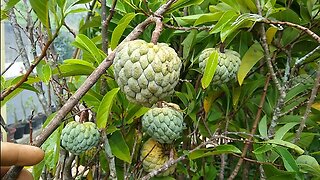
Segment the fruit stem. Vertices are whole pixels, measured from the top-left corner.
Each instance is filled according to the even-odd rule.
[[[219,47],[219,51],[222,53],[225,53],[225,44],[226,43],[222,42]]]
[[[80,121],[79,119],[80,123],[84,123],[84,122],[88,121],[89,115],[89,114],[88,110],[85,110],[81,112],[80,117]]]

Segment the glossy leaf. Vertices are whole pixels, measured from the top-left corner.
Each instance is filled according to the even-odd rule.
[[[291,122],[293,123],[287,123],[276,131],[275,134],[274,139],[277,139],[281,140],[287,132],[291,129],[296,125],[299,123]]]
[[[193,5],[197,5],[201,4],[204,0],[177,0],[176,2],[172,4],[167,12],[167,13],[171,13],[181,8],[183,8],[188,7]]]
[[[97,117],[96,123],[97,121],[97,127],[100,128],[105,128],[110,114],[111,108],[113,104],[114,99],[116,95],[120,89],[121,88],[115,88],[110,91],[105,95],[100,103],[99,108],[97,112]]]
[[[206,23],[210,22],[214,22],[219,20],[223,14],[223,12],[217,12],[213,13],[210,13],[201,15],[199,18],[198,17],[194,23],[194,27],[195,26]]]
[[[59,69],[57,69],[57,68],[53,70],[53,74],[58,74],[60,76],[65,77],[81,75],[90,75],[94,70],[94,68],[89,67],[85,65],[77,64],[63,64],[59,66]]]
[[[265,165],[262,165],[265,172],[266,178],[269,180],[276,180],[291,179],[295,179],[295,173],[293,172],[289,172],[277,169],[275,166],[267,164],[263,164]]]
[[[117,131],[113,133],[109,139],[109,142],[112,153],[118,158],[128,163],[131,163],[131,159],[130,152],[128,146],[125,141],[125,140],[120,132],[121,131]]]
[[[273,26],[271,26],[271,28],[270,26],[266,32],[266,35],[267,43],[270,45],[278,29],[279,28],[277,28]]]
[[[273,149],[273,146],[268,144],[262,144],[264,145],[260,146],[253,151],[254,154],[259,155],[257,154],[262,154],[269,151]]]
[[[229,153],[234,153],[241,154],[241,151],[236,147],[232,145],[219,145],[212,150],[208,149],[202,149],[196,150],[191,153],[188,155],[191,160],[197,159],[200,158],[209,156],[222,154]]]
[[[218,59],[219,55],[217,50],[214,50],[207,60],[203,76],[201,80],[202,88],[206,89],[210,84],[211,82],[217,67],[218,63]]]
[[[43,159],[41,162],[33,166],[32,171],[32,173],[34,180],[39,180],[42,174],[43,169],[45,166],[45,162]]]
[[[314,157],[307,155],[300,155],[296,160],[297,163],[302,172],[307,173],[309,173],[315,176],[316,177],[320,178],[320,166],[316,159]]]
[[[93,42],[86,36],[82,34],[79,34],[75,39],[75,40],[72,44],[77,47],[90,53],[90,54],[95,60],[98,64],[100,64],[104,58],[103,56],[102,58],[99,50]]]
[[[258,128],[260,135],[264,138],[268,138],[267,128],[268,129],[267,123],[267,119],[266,115],[260,120]]]
[[[295,160],[289,151],[285,148],[280,146],[276,146],[275,148],[280,155],[284,163],[284,165],[287,171],[292,172],[297,172],[299,171],[298,168],[297,164]]]
[[[211,34],[220,32],[228,22],[232,20],[233,16],[234,17],[238,15],[233,11],[226,11],[221,17],[219,20],[212,29],[209,33]]]
[[[183,47],[183,58],[186,59],[190,54],[191,48],[192,48],[197,34],[197,30],[192,30],[184,40],[182,43]]]
[[[151,108],[144,107],[140,105],[136,105],[136,104],[131,108],[130,108],[126,117],[125,118],[125,119],[128,124],[132,123],[133,120],[142,116]]]
[[[90,63],[84,60],[78,59],[67,59],[63,61],[65,64],[75,64],[87,66],[91,68],[96,68],[91,64],[93,63]]]
[[[118,24],[114,30],[112,34],[111,41],[111,49],[114,50],[117,46],[121,37],[122,37],[124,31],[127,27],[131,21],[136,15],[135,13],[127,13],[118,23]]]
[[[297,153],[301,154],[305,153],[303,152],[305,151],[298,146],[290,142],[285,141],[277,139],[273,139],[271,140],[270,140],[262,142],[260,143],[267,143],[274,144],[290,148],[296,151]]]
[[[37,16],[43,25],[47,28],[49,28],[49,11],[48,2],[50,1],[43,0],[45,1],[40,0],[42,1],[36,0],[32,0],[28,1],[30,2],[32,8],[35,12]]]
[[[63,128],[63,124],[61,124],[49,137],[43,144],[41,147],[45,151],[45,155],[44,160],[47,167],[47,168],[52,170],[55,171],[56,166],[57,168],[57,163],[59,159],[60,145],[60,140],[61,132]]]
[[[239,84],[242,85],[244,79],[248,73],[253,67],[264,55],[261,45],[257,42],[250,47],[243,57],[237,74]]]
[[[20,0],[8,0],[5,4],[5,8],[2,10],[7,11],[15,6]]]

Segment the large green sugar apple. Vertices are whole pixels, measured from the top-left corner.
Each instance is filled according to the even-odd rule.
[[[100,134],[95,124],[91,122],[80,123],[78,122],[73,121],[68,123],[62,131],[61,138],[61,144],[63,148],[74,154],[79,155],[79,154],[84,152],[89,149],[90,149],[98,144],[100,138]]]
[[[142,162],[143,168],[146,172],[150,172],[157,169],[161,168],[170,158],[170,150],[172,154],[173,155],[171,155],[173,159],[177,159],[177,155],[175,150],[173,149],[169,149],[167,150],[164,145],[161,144],[155,140],[151,138],[150,138],[142,146],[140,159]],[[176,164],[170,167],[165,171],[157,175],[160,176],[167,176],[173,174],[176,168]]]
[[[174,88],[178,82],[180,74],[180,71],[182,64],[180,59],[174,50],[165,43],[156,43],[158,44],[148,43],[143,40],[135,40],[122,43],[117,47],[115,57],[113,62],[115,78],[122,91],[126,94],[127,99],[132,102],[144,105],[145,106],[150,106],[159,100],[162,100],[174,93]]]
[[[172,143],[174,140],[179,138],[184,127],[183,117],[183,113],[173,107],[167,106],[168,107],[154,108],[153,108],[146,112],[142,118],[142,126],[143,130],[153,138],[161,143]]]
[[[218,65],[215,72],[214,76],[211,83],[216,84],[226,83],[235,78],[241,62],[239,53],[235,51],[226,49],[225,50],[224,52],[221,52],[217,49],[213,48],[208,48],[204,50],[200,53],[199,60],[199,66],[203,73],[204,72],[207,61],[210,55],[216,50],[218,51]]]

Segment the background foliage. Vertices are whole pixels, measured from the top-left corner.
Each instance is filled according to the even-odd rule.
[[[12,79],[4,79],[1,75],[1,101],[2,105],[24,89],[39,92],[31,84],[41,82],[52,86],[56,94],[58,111],[49,116],[44,126],[51,133],[42,135],[34,144],[43,148],[46,152],[45,159],[33,169],[35,177],[52,178],[82,178],[95,179],[104,177],[134,179],[145,176],[139,157],[140,146],[148,138],[141,131],[140,117],[149,109],[139,105],[130,103],[119,89],[113,74],[113,67],[106,64],[114,58],[112,52],[122,40],[134,37],[150,42],[155,28],[155,23],[142,28],[138,24],[148,21],[148,17],[160,18],[155,13],[164,3],[173,2],[171,6],[165,6],[166,12],[160,16],[163,28],[158,41],[167,43],[176,50],[183,63],[180,79],[174,95],[166,101],[178,104],[184,113],[184,121],[187,126],[182,137],[174,143],[180,158],[174,163],[178,163],[176,173],[166,179],[227,179],[241,178],[246,179],[320,179],[319,137],[320,109],[319,89],[320,69],[320,36],[320,5],[318,0],[180,0],[173,1],[155,0],[69,0],[29,1],[9,0],[1,8],[1,18],[11,20],[14,12],[19,19],[19,24],[27,24],[19,29],[26,32],[33,32],[32,36],[37,40],[35,48],[41,52],[32,62],[36,67],[38,73],[31,73]],[[70,155],[60,147],[60,137],[61,131],[66,122],[76,119],[81,112],[88,109],[92,114],[90,121],[95,121],[103,136],[100,146],[90,155],[82,155],[77,157]],[[204,76],[200,73],[198,57],[202,50],[211,47],[231,49],[241,54],[241,65],[235,80],[227,84],[214,85],[210,83],[216,66],[206,69]],[[77,29],[71,29],[65,21],[67,17],[79,16],[84,14]],[[84,88],[91,74],[97,78],[89,88]],[[66,37],[74,37],[69,44]],[[76,173],[71,173],[71,168],[76,169]],[[90,161],[85,160],[87,156],[91,157]],[[141,30],[140,35],[136,30]]]

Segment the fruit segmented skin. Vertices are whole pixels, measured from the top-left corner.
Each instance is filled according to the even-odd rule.
[[[114,72],[117,83],[126,96],[129,101],[147,106],[150,106],[159,100],[162,100],[174,93],[174,88],[178,82],[180,74],[180,70],[182,65],[181,61],[174,50],[165,43],[158,43],[155,45],[152,43],[148,43],[143,40],[135,40],[120,44],[117,48],[113,63],[114,67]]]
[[[142,126],[143,130],[153,138],[161,143],[172,143],[174,140],[179,138],[184,127],[183,118],[183,113],[169,107],[164,107],[162,108],[156,108],[150,109],[147,113],[146,112],[142,118]]]
[[[142,147],[141,152],[140,160],[142,160],[142,164],[145,171],[148,172],[161,168],[170,158],[170,153],[168,154],[169,153],[166,154],[164,146],[155,140],[151,138],[144,143]],[[157,175],[160,176],[167,176],[174,173],[174,172],[176,168],[176,164],[170,167],[165,171]],[[175,150],[173,148],[173,159],[177,159],[177,155]]]
[[[67,150],[74,154],[79,155],[79,154],[84,152],[89,149],[90,149],[98,144],[100,136],[100,134],[95,124],[91,122],[86,122],[82,124],[78,122],[73,121],[68,123],[62,131],[61,138],[61,145]]]
[[[216,84],[226,83],[235,78],[241,62],[239,53],[236,52],[236,51],[225,49],[225,53],[221,53],[218,49],[212,48],[208,48],[204,50],[200,53],[199,60],[199,66],[203,73],[204,72],[207,61],[209,57],[214,50],[217,50],[219,55],[218,58],[218,65],[215,72],[214,76],[211,83]]]

